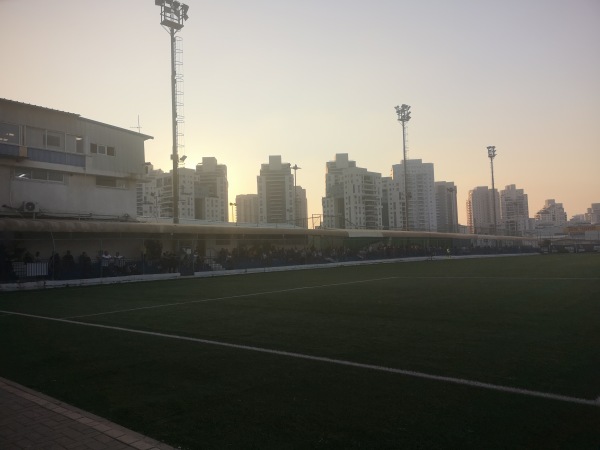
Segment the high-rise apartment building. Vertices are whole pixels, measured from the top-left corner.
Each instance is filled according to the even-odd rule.
[[[567,222],[567,215],[563,207],[562,203],[556,203],[554,199],[547,199],[542,209],[538,211],[535,217],[538,226],[564,226]]]
[[[408,231],[437,231],[437,218],[434,173],[434,165],[430,163],[423,163],[421,159],[406,160],[406,187],[408,191],[408,196],[405,192],[405,179],[404,162],[392,166],[392,180],[387,182],[389,229],[397,229],[406,230],[408,224]],[[407,217],[406,199],[408,199],[408,222]]]
[[[226,166],[217,164],[216,158],[210,157],[203,159],[196,169],[178,168],[179,180],[179,219],[224,222],[228,221],[228,187]],[[137,200],[138,214],[143,217],[164,218],[172,218],[173,214],[172,170],[166,173],[161,170],[155,170],[151,163],[145,163],[145,181],[137,184]]]
[[[237,195],[235,202],[236,206],[237,221],[238,223],[257,224],[259,223],[258,214],[258,194],[244,194],[242,195]]]
[[[458,233],[459,230],[458,225],[457,200],[457,188],[453,182],[439,181],[435,183],[436,212],[437,222],[437,231],[444,232]]]
[[[179,188],[179,219],[195,219],[194,200],[194,191],[195,169],[178,168]],[[173,218],[173,179],[172,170],[167,173],[160,172],[155,176],[154,181],[156,185],[155,189],[158,208],[158,217],[169,218]],[[153,189],[149,185],[148,189]]]
[[[224,164],[218,164],[216,157],[203,157],[201,162],[196,167],[196,178],[194,184],[194,218],[202,220],[228,222],[228,191],[227,168]]]
[[[600,203],[592,203],[590,208],[587,209],[587,211],[584,216],[584,219],[591,224],[599,224],[600,222]]]
[[[501,219],[505,234],[511,236],[523,236],[529,227],[529,221],[528,198],[523,189],[518,189],[514,185],[507,185],[504,190],[500,191],[500,201]]]
[[[295,219],[294,198],[294,180],[291,171],[291,164],[282,162],[280,155],[271,155],[269,158],[269,163],[261,165],[260,175],[257,177],[258,207],[259,222],[264,223],[279,223],[292,225]]]
[[[500,201],[498,191],[490,189],[486,186],[481,186],[469,191],[467,203],[467,213],[469,232],[475,234],[491,234],[498,233],[498,223],[494,224],[494,204],[496,210],[495,215],[497,223],[501,219],[500,209]]]
[[[164,172],[160,169],[155,169],[151,162],[146,162],[144,165],[144,176],[141,182],[137,182],[136,189],[137,217],[159,217],[159,211],[155,178]]]
[[[307,201],[306,190],[300,186],[295,186],[294,190],[295,192],[295,203],[294,208],[296,213],[296,217],[294,221],[294,225],[303,228],[308,228],[308,214]]]
[[[335,160],[326,163],[326,195],[322,198],[323,214],[323,226],[330,228],[361,229],[382,229],[382,204],[381,200],[382,190],[381,174],[369,171],[364,168],[356,167],[356,162],[348,160],[348,154],[335,154]]]

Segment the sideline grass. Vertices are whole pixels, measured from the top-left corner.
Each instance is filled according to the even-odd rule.
[[[177,302],[197,302],[166,307],[87,317],[76,320],[290,351],[592,399],[600,396],[600,326],[600,256],[591,254],[435,261],[198,279],[2,294],[0,309],[56,317],[67,317]],[[364,370],[275,356],[13,316],[1,316],[0,340],[11,345],[0,346],[0,374],[171,444],[188,448],[597,448],[600,441],[600,409]],[[236,295],[248,296],[204,302],[195,301]],[[277,290],[286,292],[247,295]]]

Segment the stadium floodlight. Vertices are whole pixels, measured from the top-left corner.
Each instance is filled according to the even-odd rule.
[[[155,5],[161,6],[161,25],[169,31],[171,42],[171,85],[172,107],[172,138],[173,144],[171,157],[173,169],[172,179],[173,183],[173,224],[179,223],[179,173],[178,169],[179,163],[185,161],[185,155],[180,159],[178,156],[178,123],[177,80],[176,53],[176,41],[175,34],[183,28],[183,24],[188,18],[188,6],[176,0],[155,0]]]
[[[297,188],[297,170],[298,170],[302,169],[296,164],[290,168],[295,171],[294,172],[294,225],[296,226],[298,221],[297,219],[298,213],[298,209]]]
[[[410,112],[411,106],[404,104],[400,106],[396,106],[395,108],[398,118],[397,120],[402,123],[403,137],[403,155],[404,177],[404,191],[405,213],[405,223],[404,230],[409,232],[409,197],[408,193],[407,172],[407,163],[406,140],[406,132],[405,128],[407,122],[411,119]]]
[[[493,161],[496,155],[496,146],[488,146],[487,149],[491,165],[491,170],[492,192],[492,197],[493,217],[493,221],[492,234],[496,235],[497,219],[496,215],[495,194],[494,171]]]

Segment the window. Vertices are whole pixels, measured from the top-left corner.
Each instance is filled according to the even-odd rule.
[[[0,143],[5,143],[19,145],[20,143],[20,126],[6,123],[0,123]]]
[[[101,144],[91,143],[90,144],[90,153],[95,154],[99,154],[111,156],[115,156],[116,155],[116,151],[114,146],[109,146]]]
[[[126,181],[122,179],[110,177],[96,176],[96,185],[103,187],[110,187],[115,188],[126,189],[127,187]]]
[[[59,172],[52,171],[48,171],[48,181],[63,182],[64,182],[64,174]]]
[[[45,132],[44,130],[37,128],[30,127],[26,127],[26,145],[30,147],[43,148],[45,144],[44,140]]]
[[[77,153],[84,154],[83,138],[78,136],[70,135],[66,135],[66,151],[73,153]]]
[[[32,169],[24,168],[20,169],[14,171],[15,178],[23,180],[47,181],[54,182],[65,183],[65,173],[60,172],[41,169]]]
[[[45,147],[52,149],[60,149],[60,150],[64,149],[63,140],[64,142],[64,135],[61,133],[50,131],[46,131],[46,134],[44,135]]]

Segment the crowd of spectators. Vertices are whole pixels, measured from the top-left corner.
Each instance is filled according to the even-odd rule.
[[[4,282],[19,281],[26,279],[45,279],[56,280],[131,275],[140,273],[137,261],[126,259],[117,251],[113,257],[108,251],[98,251],[96,257],[92,258],[84,250],[76,259],[70,250],[66,250],[62,255],[58,252],[51,252],[50,256],[45,258],[37,250],[33,256],[28,250],[9,253],[4,246],[0,246],[0,281]]]
[[[244,269],[294,265],[317,264],[325,264],[339,262],[414,257],[434,257],[470,254],[495,253],[515,253],[536,251],[532,248],[486,247],[458,248],[446,248],[415,245],[403,246],[381,243],[376,245],[367,245],[354,250],[348,247],[329,247],[323,250],[312,247],[301,248],[277,246],[266,244],[251,246],[242,246],[232,249],[222,248],[212,257],[200,257],[197,252],[188,250],[177,253],[167,251],[152,259],[143,256],[133,259],[123,257],[118,251],[112,256],[108,250],[98,251],[94,259],[84,251],[75,258],[68,249],[62,255],[54,251],[49,257],[43,258],[39,251],[32,255],[28,250],[21,251],[19,256],[7,252],[5,247],[0,244],[0,282],[19,281],[30,279],[50,279],[54,280],[121,276],[156,273],[179,273],[187,275],[202,271]]]

